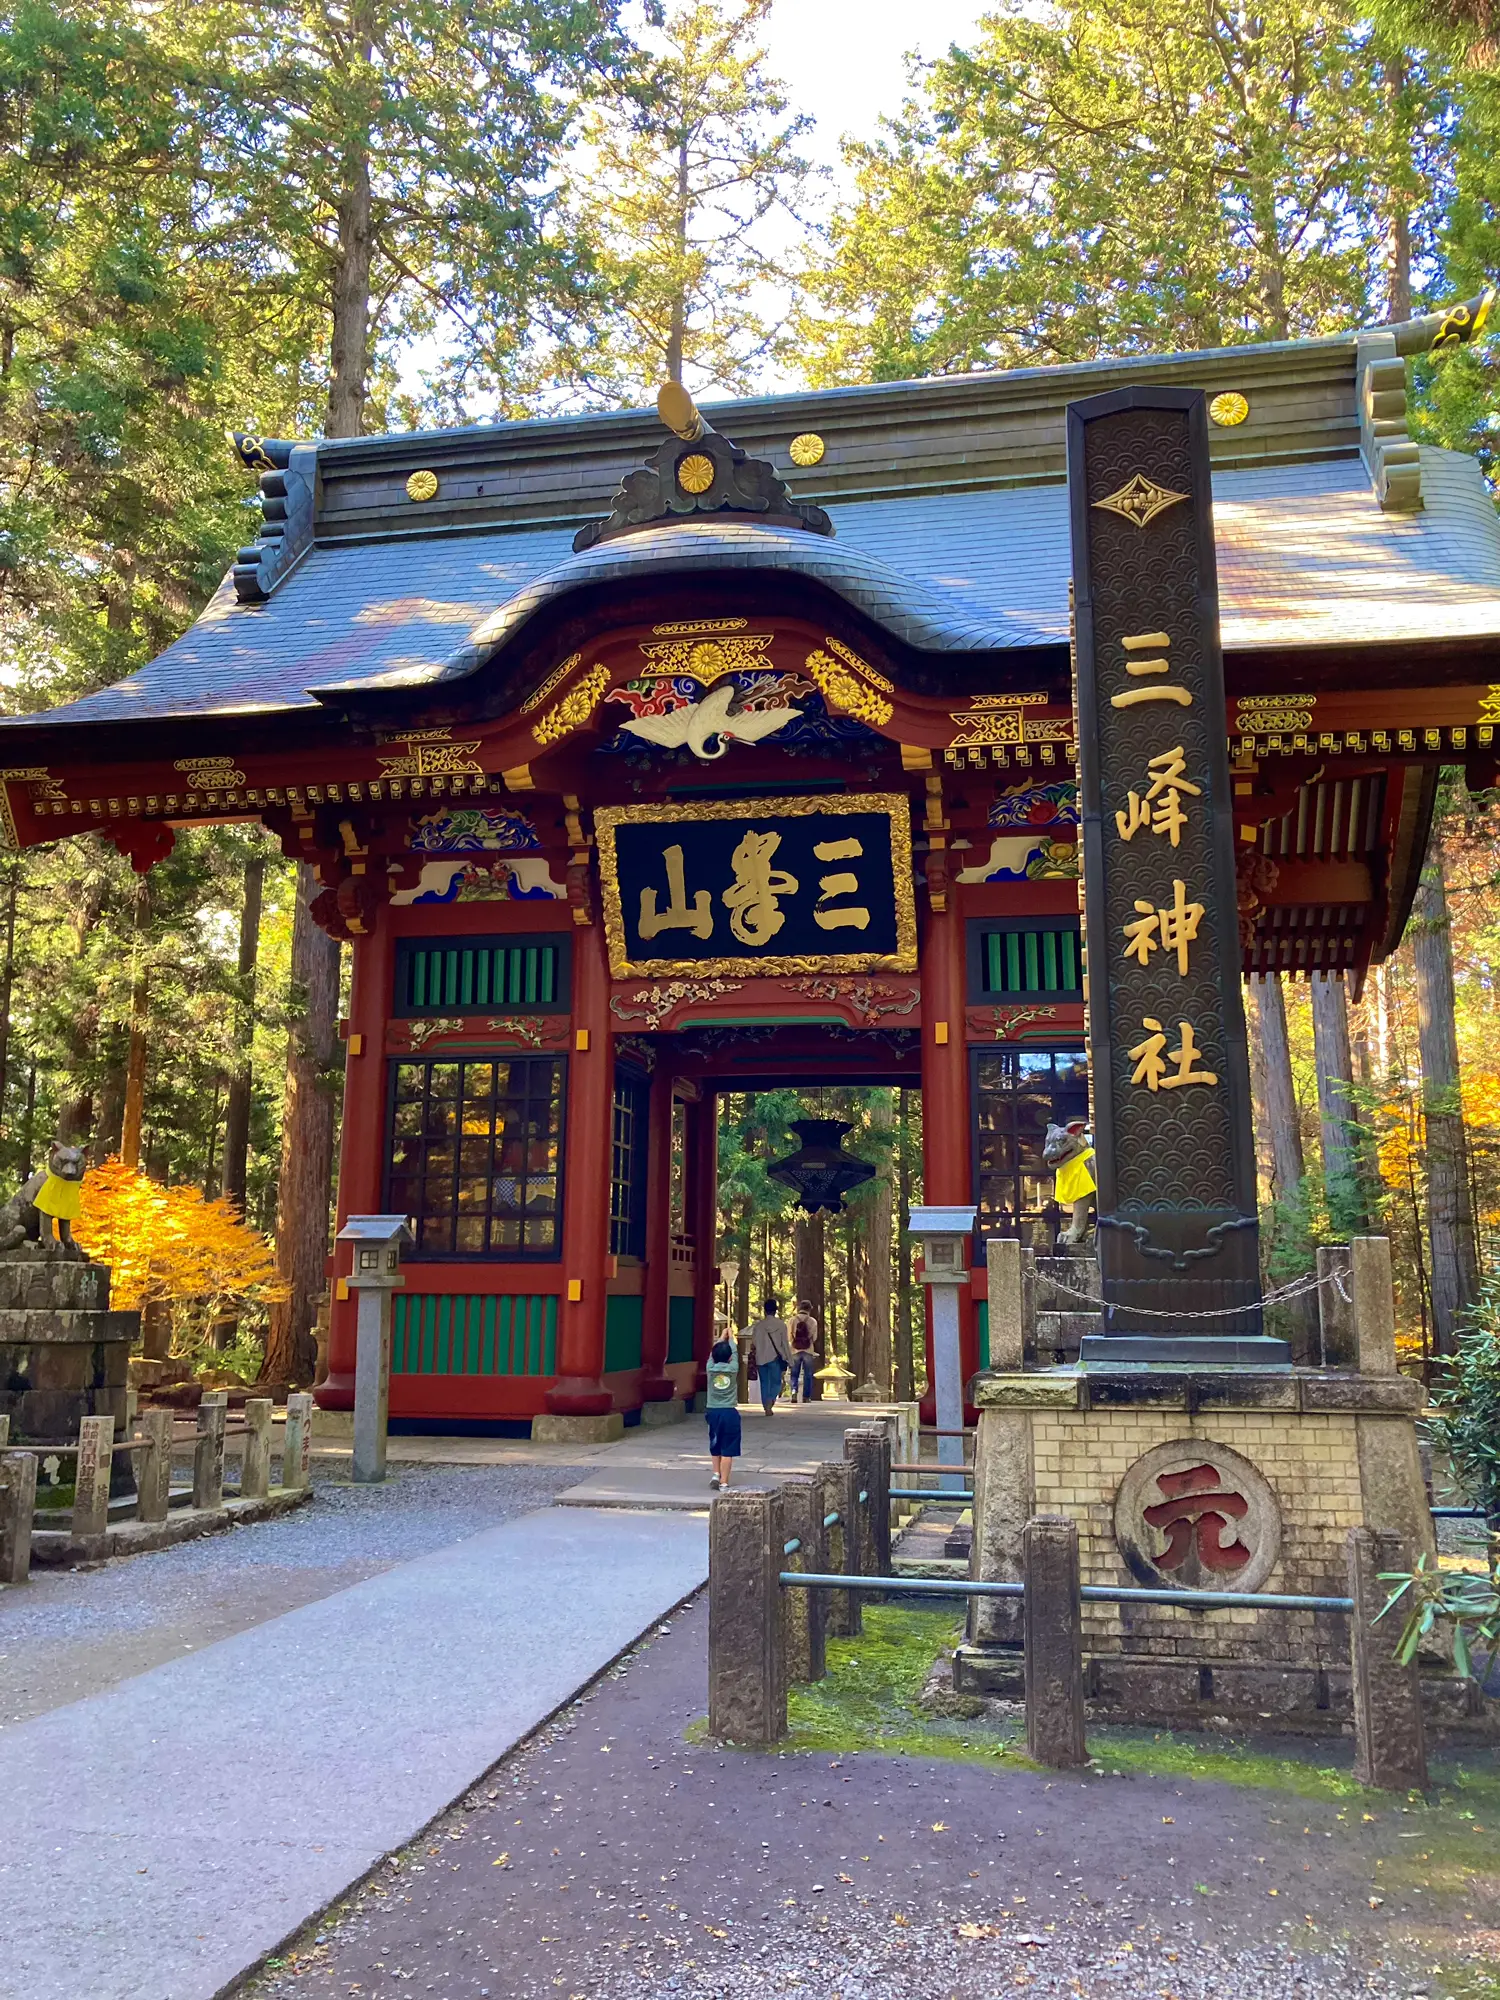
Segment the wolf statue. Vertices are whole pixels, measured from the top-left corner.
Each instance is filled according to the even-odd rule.
[[[1087,1120],[1077,1119],[1062,1125],[1049,1122],[1043,1148],[1043,1161],[1055,1171],[1055,1198],[1060,1206],[1072,1206],[1072,1223],[1059,1239],[1061,1245],[1081,1246],[1088,1237],[1090,1199],[1096,1191],[1096,1183],[1089,1166],[1096,1154],[1087,1139]]]
[[[50,1149],[47,1167],[32,1174],[17,1193],[0,1210],[0,1257],[6,1257],[26,1243],[52,1243],[51,1221],[55,1219],[58,1243],[64,1256],[83,1261],[85,1252],[72,1239],[71,1224],[80,1212],[81,1185],[86,1169],[84,1155],[80,1148],[55,1142]]]

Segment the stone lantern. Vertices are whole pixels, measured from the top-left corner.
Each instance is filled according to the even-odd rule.
[[[350,1216],[336,1240],[353,1245],[353,1267],[344,1283],[358,1294],[352,1476],[356,1483],[378,1483],[385,1479],[388,1414],[393,1290],[406,1284],[399,1271],[401,1248],[415,1241],[405,1215]]]
[[[939,1462],[962,1467],[964,1460],[962,1431],[964,1402],[960,1348],[959,1290],[969,1283],[969,1247],[976,1214],[975,1206],[923,1206],[910,1209],[907,1226],[922,1249],[921,1281],[931,1288],[934,1387],[937,1427],[940,1433],[937,1441]],[[944,1478],[943,1488],[952,1488],[959,1482]]]

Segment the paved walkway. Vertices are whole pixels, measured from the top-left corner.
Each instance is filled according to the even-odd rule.
[[[707,1529],[702,1518],[545,1511],[489,1529],[5,1730],[0,1736],[0,1910],[0,1997],[16,2000],[207,2000],[421,1827],[707,1576]]]

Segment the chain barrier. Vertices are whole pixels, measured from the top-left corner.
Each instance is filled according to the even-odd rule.
[[[1180,1321],[1231,1317],[1286,1301],[1315,1291],[1325,1284],[1333,1284],[1345,1304],[1352,1304],[1352,1297],[1344,1285],[1342,1270],[1336,1266],[1326,1277],[1308,1274],[1273,1290],[1258,1300],[1224,1308],[1176,1311],[1146,1308],[1121,1301],[1109,1302],[1100,1297],[1080,1291],[1049,1275],[1039,1277],[1036,1282],[1066,1296],[1098,1308],[1113,1303],[1134,1315]]]

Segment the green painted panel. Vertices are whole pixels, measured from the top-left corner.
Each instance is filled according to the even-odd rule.
[[[674,1296],[669,1301],[668,1345],[666,1358],[669,1363],[687,1362],[693,1359],[693,1337],[695,1302],[691,1296]]]
[[[604,1372],[615,1372],[638,1368],[642,1362],[643,1336],[643,1299],[639,1296],[610,1296],[606,1303]]]
[[[979,1301],[976,1307],[976,1318],[979,1364],[980,1369],[988,1369],[990,1365],[989,1330],[989,1310],[987,1301]]]
[[[556,1295],[397,1294],[393,1302],[392,1373],[400,1375],[550,1376],[556,1372]],[[636,1361],[625,1366],[639,1364],[640,1338],[638,1323],[635,1336]]]

